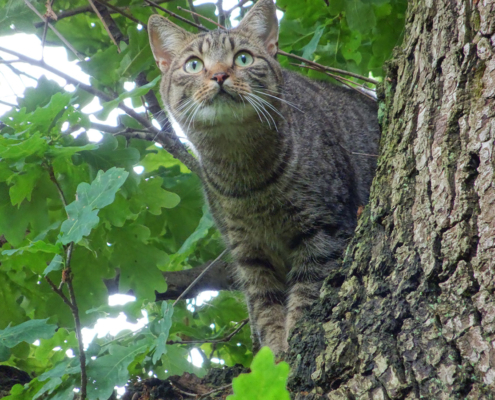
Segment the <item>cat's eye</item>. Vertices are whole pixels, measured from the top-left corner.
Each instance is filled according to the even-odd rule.
[[[250,65],[254,62],[252,55],[247,52],[243,51],[240,51],[235,57],[234,61],[236,65],[242,67],[246,67]]]
[[[195,57],[196,58],[192,58],[187,61],[184,67],[184,70],[189,73],[193,74],[201,72],[203,69],[203,63],[200,59]]]

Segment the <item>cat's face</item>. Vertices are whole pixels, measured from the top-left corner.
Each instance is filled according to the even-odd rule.
[[[151,44],[156,61],[163,73],[161,88],[162,97],[168,111],[190,137],[196,129],[213,127],[219,130],[233,124],[241,124],[253,119],[257,119],[274,124],[273,117],[268,111],[279,106],[277,98],[282,84],[282,75],[280,67],[275,57],[277,49],[278,29],[274,6],[271,0],[260,0],[242,21],[238,28],[228,31],[220,30],[194,35],[187,32],[161,16],[153,15],[148,24]]]

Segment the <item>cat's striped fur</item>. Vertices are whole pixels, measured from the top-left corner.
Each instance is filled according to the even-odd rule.
[[[237,266],[237,275],[246,296],[252,325],[262,345],[267,345],[276,353],[284,352],[291,328],[318,296],[321,283],[331,270],[339,267],[339,259],[356,225],[358,207],[366,203],[375,167],[375,158],[352,153],[378,154],[379,133],[374,102],[350,90],[309,79],[282,69],[276,60],[278,29],[273,0],[259,0],[237,28],[229,31],[219,30],[196,35],[190,34],[160,16],[152,16],[149,23],[150,39],[155,58],[163,73],[161,93],[170,118],[178,122],[198,152],[206,196],[215,220],[227,243]],[[255,61],[249,66],[239,68],[234,59],[240,51],[249,52]],[[204,65],[199,73],[188,73],[185,69],[186,62],[198,58]],[[223,83],[214,79],[220,75]]]

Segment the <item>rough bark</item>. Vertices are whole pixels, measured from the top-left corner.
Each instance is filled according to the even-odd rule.
[[[387,76],[380,94],[380,118],[382,126],[382,148],[370,203],[361,217],[355,236],[346,253],[340,276],[329,277],[322,291],[319,304],[293,334],[288,359],[292,369],[290,388],[295,399],[495,399],[495,153],[495,0],[416,0],[409,3],[404,43],[387,66]]]

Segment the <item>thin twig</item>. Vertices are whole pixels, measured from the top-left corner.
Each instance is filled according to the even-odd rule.
[[[199,20],[198,15],[195,11],[194,5],[193,4],[193,0],[186,0],[188,1],[188,5],[191,13],[196,24],[201,25],[200,21]],[[181,7],[177,7],[178,9]]]
[[[223,29],[224,29],[224,27],[213,20],[200,14],[194,12],[190,10],[182,8],[183,7],[178,6],[177,9],[192,14],[193,16],[195,15],[200,18],[204,19],[204,20],[209,22]]]
[[[18,105],[3,101],[4,100],[0,100],[0,104],[1,104],[15,108],[19,108],[19,106]]]
[[[117,47],[119,53],[120,53],[120,49],[119,45],[114,37],[111,32],[107,24],[102,16],[100,12],[94,3],[93,0],[87,0],[90,4],[96,14],[101,21],[103,25],[109,36],[113,42]]]
[[[65,209],[67,206],[67,202],[65,196],[61,187],[57,179],[56,179],[52,165],[48,165],[48,170],[50,179],[55,185],[59,194],[59,196]]]
[[[27,73],[16,68],[12,65],[10,65],[10,63],[14,63],[20,62],[18,59],[16,60],[9,60],[11,62],[6,64],[7,67],[16,74],[19,75],[23,75],[27,77],[36,81],[39,79]],[[7,60],[5,60],[2,59],[2,57],[0,57],[0,63],[2,63]]]
[[[227,252],[226,248],[222,253],[205,268],[196,278],[182,293],[175,301],[172,306],[175,307],[175,306],[180,299],[187,294],[187,293],[201,278],[221,257]]]
[[[212,390],[199,396],[198,399],[199,400],[204,397],[214,393],[217,392],[227,389],[231,387],[232,387],[232,383],[227,385],[226,385]]]
[[[176,344],[200,344],[209,343],[213,344],[224,343],[229,342],[232,338],[234,336],[249,322],[249,318],[246,319],[238,323],[238,327],[232,332],[228,335],[221,339],[211,339],[199,340],[177,341],[167,341],[168,346],[169,345]]]
[[[47,32],[48,28],[48,18],[46,18],[43,30],[42,39],[42,49],[41,58],[43,61],[44,57],[44,52],[46,41]]]
[[[122,103],[117,106],[129,115],[150,131],[150,135],[149,140],[156,141],[162,145],[170,154],[181,161],[188,168],[199,175],[201,174],[198,161],[192,156],[188,152],[186,148],[180,141],[178,137],[171,131],[158,130],[150,121]],[[20,61],[43,68],[61,77],[70,83],[96,96],[105,101],[110,101],[115,99],[89,85],[83,83],[45,63],[42,61],[36,60],[6,48],[0,47],[0,51],[8,53],[18,57]]]
[[[79,316],[79,312],[76,300],[74,289],[72,283],[72,273],[70,264],[74,242],[71,242],[68,247],[67,251],[66,270],[67,281],[66,281],[72,306],[71,310],[75,321],[76,337],[78,341],[79,349],[79,354],[81,373],[81,380],[80,399],[85,400],[87,396],[87,384],[86,361],[86,357],[84,349],[84,345],[83,341],[81,325]]]
[[[62,290],[57,287],[51,279],[47,276],[44,277],[44,278],[48,283],[51,287],[54,292],[61,297],[65,304],[66,303],[68,305],[71,310],[72,310],[73,306],[69,299],[66,297]]]
[[[25,4],[34,12],[38,15],[38,17],[48,24],[48,26],[71,51],[75,54],[77,58],[82,61],[84,59],[83,58],[79,52],[63,37],[53,25],[49,23],[47,18],[46,18],[41,14],[38,11],[28,0],[24,0]]]
[[[349,150],[341,144],[339,144],[340,147],[348,153],[354,155],[359,155],[371,157],[379,157],[379,155],[366,153],[356,152],[351,151]]]
[[[345,75],[354,77],[376,85],[379,82],[371,78],[369,78],[347,71],[331,67],[328,67],[306,59],[290,53],[288,53],[279,49],[278,54],[292,58],[303,62],[308,63],[319,68],[327,71],[339,73]]]
[[[355,85],[359,85],[359,83],[350,80],[334,74],[328,72],[319,68],[310,65],[306,65],[291,63],[288,64],[302,68],[306,68],[320,72],[325,74],[333,78],[339,82],[365,96],[370,99],[376,102],[376,98],[370,95],[364,91],[362,87],[356,88],[355,86],[351,86],[351,84]]]
[[[231,9],[224,11],[225,15],[230,16],[231,13],[237,8],[241,7],[248,2],[253,0],[240,0],[237,5],[233,6]]]
[[[225,26],[226,18],[225,11],[224,13],[223,6],[223,0],[217,0],[216,7],[217,5],[218,17],[218,24],[221,26]]]
[[[175,18],[180,20],[193,26],[202,31],[209,31],[209,29],[199,24],[197,24],[183,17],[164,8],[160,6],[156,3],[150,0],[143,0],[147,3],[174,17]]]
[[[177,391],[185,395],[192,397],[197,397],[198,395],[197,393],[193,393],[187,392],[181,389],[176,385],[172,382],[169,382],[172,387]]]
[[[338,75],[332,74],[330,73],[314,66],[292,63],[288,64],[302,68],[314,69],[313,70],[328,74],[329,76],[334,77]],[[351,80],[340,76],[338,76],[341,79],[351,84],[355,85],[359,87],[362,87],[360,83]],[[375,89],[365,88],[365,89],[369,90],[373,90]]]
[[[104,5],[110,9],[116,12],[138,24],[142,25],[145,29],[147,29],[147,25],[136,18],[117,7],[112,5],[106,1],[102,0],[95,0],[99,3]]]

